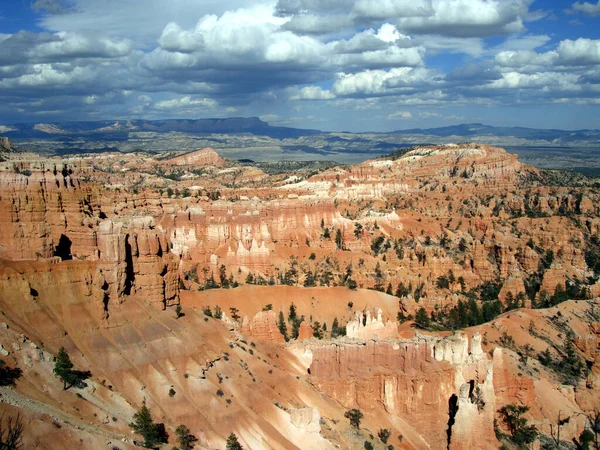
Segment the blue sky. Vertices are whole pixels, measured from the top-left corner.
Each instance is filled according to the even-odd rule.
[[[600,127],[600,1],[454,0],[281,0],[274,2],[237,0],[2,0],[0,7],[0,127],[19,122],[47,123],[68,120],[195,118],[239,116],[259,116],[271,124],[328,130],[373,131],[442,126],[467,122],[481,122],[492,125],[571,129]]]

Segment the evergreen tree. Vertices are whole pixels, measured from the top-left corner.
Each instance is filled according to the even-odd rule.
[[[297,317],[296,308],[295,306],[292,302],[289,309],[288,317],[288,321],[292,323],[296,320]]]
[[[278,328],[280,332],[283,336],[286,342],[290,340],[289,339],[287,332],[287,328],[284,317],[283,311],[280,311],[277,323]]]
[[[177,437],[177,441],[179,446],[179,450],[190,450],[194,447],[194,443],[198,440],[194,435],[190,434],[190,430],[186,426],[182,424],[177,427],[175,431]]]
[[[390,282],[387,287],[386,292],[386,294],[391,295],[393,295],[393,290],[391,282]]]
[[[528,421],[522,416],[530,409],[526,406],[510,404],[503,407],[498,411],[501,415],[503,421],[508,428],[511,435],[511,440],[519,446],[532,443],[536,438],[538,433],[537,428],[533,425],[528,425]]]
[[[312,327],[313,331],[313,337],[316,337],[317,339],[321,339],[323,338],[323,334],[320,323],[321,322],[315,321]]]
[[[300,316],[302,317],[296,317],[293,322],[292,325],[292,337],[293,339],[297,339],[299,335],[299,331],[301,323],[304,321],[304,316]]]
[[[55,375],[63,381],[63,390],[66,390],[72,384],[74,380],[73,373],[73,364],[70,359],[69,356],[64,347],[61,347],[56,357],[55,362],[55,366],[53,371]]]
[[[339,328],[339,323],[337,317],[334,317],[334,319],[332,323],[331,332],[331,338],[335,338],[339,336],[340,335]]]
[[[409,291],[407,287],[405,286],[403,282],[399,282],[398,286],[397,287],[395,295],[398,297],[404,297],[408,296],[410,292]]]
[[[429,327],[430,321],[429,317],[424,307],[420,307],[416,314],[415,319],[415,324],[420,328],[425,329]]]
[[[152,418],[150,409],[146,405],[145,398],[141,408],[133,417],[133,421],[129,425],[132,430],[143,437],[144,441],[144,447],[148,448],[152,448],[158,444],[169,442],[164,429],[164,425],[154,423]]]
[[[343,249],[343,235],[341,230],[337,228],[336,233],[335,240],[337,248],[339,249]]]
[[[238,313],[239,313],[239,311],[238,309],[234,307],[230,307],[230,311],[231,317],[234,321],[239,321],[240,317],[241,318]]]
[[[237,436],[233,433],[231,433],[227,439],[226,444],[226,450],[243,450],[243,448],[239,442]]]

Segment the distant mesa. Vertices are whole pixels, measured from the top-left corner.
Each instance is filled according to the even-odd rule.
[[[0,137],[0,153],[16,153],[19,151],[18,150],[14,148],[12,143],[7,137],[1,136]]]
[[[206,166],[225,166],[226,162],[220,155],[211,148],[205,148],[191,152],[163,161],[163,164],[174,165],[183,165]]]

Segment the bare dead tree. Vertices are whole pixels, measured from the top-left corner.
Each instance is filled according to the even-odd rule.
[[[565,418],[561,419],[561,412],[559,409],[557,421],[556,425],[550,423],[550,428],[551,436],[555,443],[557,449],[560,449],[560,427],[566,424],[570,421],[570,416]]]
[[[5,425],[4,416],[4,412],[0,417],[0,449],[5,450],[17,450],[23,447],[22,437],[24,429],[24,425],[19,412],[15,418],[8,416]]]

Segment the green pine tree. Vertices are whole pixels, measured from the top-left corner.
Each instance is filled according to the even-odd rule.
[[[296,308],[295,306],[292,302],[289,309],[288,320],[288,321],[292,323],[296,320],[297,317]]]
[[[287,332],[287,327],[285,322],[284,315],[282,311],[280,311],[277,323],[278,328],[280,332],[283,336],[286,342],[290,340],[289,339]]]
[[[198,440],[195,436],[191,434],[189,428],[182,424],[177,427],[175,431],[177,438],[178,445],[180,450],[190,450],[194,447],[194,443]]]
[[[158,444],[167,442],[164,435],[164,425],[154,423],[152,418],[150,409],[146,405],[145,398],[141,408],[133,417],[133,421],[129,425],[132,430],[143,437],[144,441],[144,447],[148,448],[152,448]]]
[[[226,450],[243,450],[243,448],[239,442],[237,436],[233,433],[231,433],[227,439],[226,444]]]
[[[53,371],[55,375],[63,381],[63,390],[66,390],[71,384],[74,380],[72,368],[74,367],[69,357],[69,356],[64,347],[61,347],[56,357],[55,362],[55,366]]]
[[[429,327],[429,317],[427,314],[427,312],[424,307],[420,307],[416,314],[415,319],[415,324],[420,328],[425,329]]]

